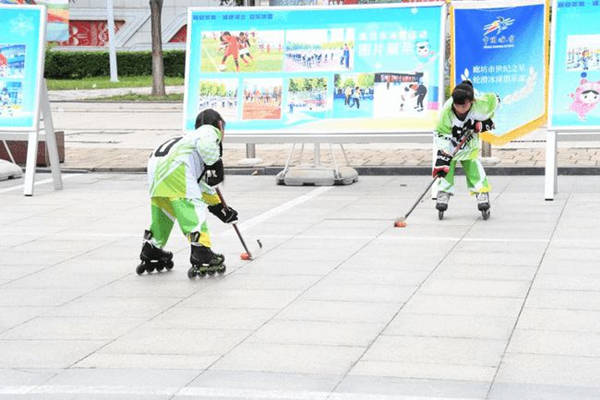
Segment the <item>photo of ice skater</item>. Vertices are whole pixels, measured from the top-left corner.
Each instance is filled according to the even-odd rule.
[[[600,70],[600,35],[571,35],[567,37],[566,66],[567,71],[581,71]]]
[[[350,118],[372,116],[373,112],[374,86],[374,74],[364,73],[358,74],[334,74],[334,98],[333,105],[334,117],[339,118]]]
[[[283,31],[207,31],[202,33],[202,47],[200,67],[202,72],[268,72],[281,71],[283,67]]]
[[[352,70],[354,63],[353,51],[354,45],[354,29],[350,28],[335,28],[329,29],[292,30],[286,31],[286,38],[284,71],[327,71]]]
[[[0,78],[24,78],[25,60],[26,46],[19,44],[0,44]]]
[[[198,110],[200,112],[208,108],[214,109],[225,118],[228,120],[234,120],[238,119],[238,79],[208,79],[201,81],[199,87]]]
[[[22,82],[0,81],[0,118],[8,118],[17,115],[22,105]]]
[[[255,119],[281,119],[281,109],[282,79],[273,78],[271,79],[248,79],[243,82],[244,87],[243,100],[242,119],[246,120]]]
[[[382,116],[396,116],[404,114],[412,114],[416,116],[426,110],[428,106],[427,99],[428,90],[427,86],[424,82],[422,73],[381,72],[375,74],[374,103],[375,115],[379,117]]]

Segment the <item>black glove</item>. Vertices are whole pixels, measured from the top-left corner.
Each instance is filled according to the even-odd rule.
[[[488,119],[484,121],[479,122],[482,124],[480,132],[486,132],[495,129],[495,127],[494,122],[490,119]]]
[[[220,159],[212,165],[205,165],[205,169],[202,176],[203,176],[206,182],[210,186],[215,186],[224,181],[224,167],[222,159]]]
[[[448,154],[438,149],[436,161],[432,174],[433,177],[445,177],[449,171],[449,167],[452,157]]]
[[[219,204],[208,206],[209,211],[213,214],[223,222],[226,223],[230,223],[237,222],[238,218],[238,212],[230,207],[224,207],[220,202]]]

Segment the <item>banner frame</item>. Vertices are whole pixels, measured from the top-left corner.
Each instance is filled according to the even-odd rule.
[[[442,109],[445,92],[444,79],[445,42],[446,22],[448,11],[448,2],[444,0],[422,3],[394,3],[372,4],[354,4],[341,7],[333,5],[287,6],[258,6],[246,11],[257,12],[263,11],[324,10],[375,9],[440,7],[440,43],[444,45],[440,46],[440,60],[437,72],[438,76],[438,113]],[[228,131],[228,141],[235,137],[239,138],[236,142],[249,143],[264,143],[261,139],[268,137],[276,138],[288,143],[294,136],[309,135],[297,130],[288,130],[282,129],[265,132],[239,129],[234,131]],[[357,131],[339,132],[317,131],[311,129],[310,136],[317,137],[328,136],[343,143],[344,138],[351,140],[358,135],[381,135],[398,137],[404,135],[431,135],[433,129],[398,131]],[[237,8],[224,10],[224,7],[187,7],[187,27],[186,54],[190,54],[191,48],[192,16],[193,12],[209,12],[218,11],[223,12],[244,11],[242,8]],[[184,132],[190,131],[186,126],[186,106],[188,101],[190,62],[191,57],[186,57],[184,92],[184,107],[182,115],[182,127]],[[296,137],[294,142],[298,142]]]

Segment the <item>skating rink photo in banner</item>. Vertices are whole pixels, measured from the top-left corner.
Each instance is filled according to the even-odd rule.
[[[40,85],[43,73],[44,41],[45,12],[43,7],[35,6],[9,6],[0,4],[0,69],[0,130],[35,130],[37,126],[39,105]]]
[[[600,64],[600,30],[598,23],[600,16],[600,1],[593,0],[576,1],[555,1],[553,5],[551,52],[549,128],[556,129],[596,130],[600,129]]]
[[[208,107],[216,108],[226,116],[228,133],[369,133],[428,132],[433,128],[443,99],[443,79],[445,2],[403,5],[373,5],[357,7],[278,7],[243,9],[191,8],[188,14],[188,29],[184,124],[186,130],[193,129],[197,113]]]
[[[452,59],[454,63],[451,67],[452,87],[466,79],[472,80],[476,93],[494,92],[500,97],[500,106],[497,110],[494,119],[496,127],[493,133],[481,135],[485,140],[493,144],[501,145],[530,132],[546,122],[546,76],[548,9],[544,0],[507,0],[484,2],[474,1],[453,3],[452,16]]]

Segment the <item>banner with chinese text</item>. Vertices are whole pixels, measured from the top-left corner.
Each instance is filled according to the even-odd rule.
[[[452,30],[452,64],[451,85],[453,86],[465,79],[471,80],[476,92],[494,92],[499,96],[501,103],[495,114],[494,120],[496,127],[493,133],[483,134],[482,138],[490,143],[500,145],[531,132],[546,121],[546,75],[548,10],[544,0],[530,0],[508,1],[482,1],[454,2],[451,10]]]
[[[3,28],[0,32],[0,130],[36,130],[38,119],[40,85],[43,74],[43,64],[45,43],[44,39],[45,13],[43,7],[35,6],[10,6],[0,4],[0,24]]]
[[[600,0],[579,0],[577,1],[554,1],[553,5],[551,51],[551,58],[549,120],[549,129],[557,129],[596,130],[600,129],[600,75],[600,30],[598,26],[598,20],[600,16]]]
[[[214,108],[225,117],[229,132],[361,133],[365,132],[427,132],[433,128],[443,94],[443,79],[445,3],[430,3],[417,6],[391,5],[334,7],[277,7],[245,9],[189,9],[188,29],[184,129],[193,129],[197,113],[206,108]]]

